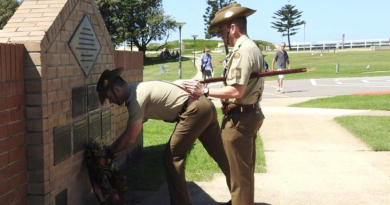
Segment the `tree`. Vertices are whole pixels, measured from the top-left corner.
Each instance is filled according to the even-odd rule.
[[[203,15],[204,20],[205,24],[205,37],[206,39],[210,39],[218,35],[218,33],[216,32],[208,33],[208,29],[212,20],[215,16],[215,13],[221,9],[236,2],[232,0],[207,0],[207,3],[208,5],[206,9],[205,15]]]
[[[282,36],[287,36],[288,38],[288,42],[289,48],[291,51],[290,36],[294,35],[298,32],[294,32],[300,28],[297,26],[299,26],[305,23],[305,21],[301,21],[299,18],[301,17],[302,12],[297,10],[293,5],[288,4],[284,6],[281,9],[274,13],[274,14],[273,18],[278,20],[275,22],[270,22],[274,25],[270,27],[277,29],[278,32],[282,33]]]
[[[147,46],[152,40],[159,41],[165,39],[167,40],[171,31],[176,30],[175,21],[169,16],[164,15],[164,11],[162,5],[162,0],[98,0],[100,9],[101,12],[114,43],[118,44],[124,41],[128,41],[134,44],[141,51],[147,51]]]
[[[99,10],[102,16],[108,31],[111,36],[111,39],[114,44],[114,45],[118,45],[119,43],[123,41],[122,35],[118,32],[122,30],[118,27],[120,20],[120,12],[122,4],[120,0],[97,0],[96,2],[99,8]]]
[[[17,8],[19,7],[20,3],[16,0],[0,0],[0,31],[6,25],[8,21],[13,15]]]

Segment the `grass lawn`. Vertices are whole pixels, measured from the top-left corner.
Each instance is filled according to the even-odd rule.
[[[339,96],[324,98],[316,99],[297,104],[291,105],[294,107],[304,107],[325,108],[348,109],[372,110],[385,110],[390,111],[390,105],[389,107],[390,98],[390,94],[386,94],[382,95],[359,95]]]
[[[390,55],[390,51],[378,52],[380,51],[354,51],[352,52],[324,53],[321,57],[319,52],[311,56],[311,53],[293,53],[289,54],[290,61],[292,66],[291,68],[303,67],[312,68],[316,68],[316,71],[302,74],[293,74],[288,76],[287,80],[294,79],[328,78],[353,77],[361,77],[384,76],[390,75],[390,66],[389,61]],[[272,58],[274,54],[269,52],[265,58],[271,67]],[[340,69],[339,73],[335,74],[336,63],[339,63]],[[386,72],[381,72],[371,73],[375,71],[388,71]],[[367,69],[367,65],[371,65],[369,69]],[[276,76],[272,78],[276,81]]]
[[[372,149],[375,151],[390,151],[390,116],[345,116],[335,118],[335,121],[341,125],[346,129],[365,143]],[[373,110],[385,110],[390,111],[389,103],[390,99],[390,94],[383,95],[364,95],[342,96],[331,97],[313,100],[293,105],[295,107],[305,107],[328,108],[356,109]]]
[[[317,50],[317,53],[313,55],[310,53],[290,53],[289,55],[292,68],[306,67],[309,68],[316,68],[316,71],[297,74],[290,74],[286,79],[290,80],[293,79],[331,78],[352,77],[361,77],[384,76],[390,75],[390,66],[389,62],[390,56],[390,51],[360,51],[331,53],[324,53],[321,57]],[[178,79],[178,69],[179,65],[178,60],[174,60],[162,61],[157,58],[146,58],[144,69],[144,80],[162,80],[173,81]],[[196,74],[196,70],[193,66],[193,60],[183,57],[182,60],[182,78],[185,79],[191,78]],[[222,65],[221,61],[226,57],[223,53],[212,53],[215,76],[220,76],[222,71]],[[270,67],[275,52],[264,52],[265,58]],[[171,70],[165,75],[160,75],[160,64],[163,64]],[[338,74],[335,73],[335,66],[337,62],[340,66],[340,70]],[[267,77],[266,80],[276,80],[278,77]],[[370,69],[366,69],[367,65],[370,65]],[[384,72],[373,72],[375,71],[386,71]],[[197,57],[201,56],[197,53]]]
[[[377,151],[390,151],[390,117],[386,116],[347,116],[343,117],[338,117],[334,120],[341,125],[346,129],[368,145],[372,150]]]
[[[175,125],[174,123],[168,123],[157,120],[148,120],[144,125],[144,150],[145,154],[133,164],[131,168],[127,170],[129,180],[130,188],[134,190],[156,190],[165,180],[165,173],[162,161],[163,152]],[[221,172],[217,165],[207,153],[201,143],[197,140],[194,147],[191,151],[186,160],[186,177],[187,181],[208,181],[212,179],[213,174],[217,172],[221,173]],[[265,160],[261,138],[259,137],[256,144],[257,149],[256,172],[265,173]],[[219,119],[221,119],[222,115],[219,109],[218,110]]]

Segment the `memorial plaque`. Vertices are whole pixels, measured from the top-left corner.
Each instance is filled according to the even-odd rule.
[[[54,140],[54,164],[57,165],[71,156],[71,128],[70,124],[62,127],[53,130]]]
[[[104,137],[110,134],[111,130],[111,110],[109,109],[107,110],[102,111],[102,137]]]
[[[87,78],[99,54],[101,49],[101,45],[98,39],[91,23],[87,15],[85,15],[79,25],[72,37],[69,43],[69,47],[77,60],[84,73]]]
[[[83,119],[73,123],[73,154],[74,154],[84,149],[86,145],[88,142],[88,126],[87,119]]]
[[[87,100],[88,108],[88,112],[99,109],[100,103],[98,95],[98,92],[96,90],[96,85],[92,85],[88,86],[88,95]]]
[[[59,193],[55,196],[55,204],[58,205],[68,205],[67,198],[68,198],[67,195],[67,189],[65,189]]]
[[[88,130],[89,134],[89,139],[91,140],[95,140],[100,139],[101,135],[101,113],[99,112],[100,113],[96,113],[89,116]]]
[[[87,113],[87,92],[86,87],[77,87],[72,89],[72,117],[74,118],[76,117]]]

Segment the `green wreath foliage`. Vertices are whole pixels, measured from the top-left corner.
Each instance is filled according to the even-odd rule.
[[[96,141],[92,141],[86,146],[86,150],[85,155],[88,172],[91,182],[94,193],[99,201],[103,205],[129,205],[129,199],[126,194],[129,189],[126,178],[122,171],[116,163],[116,156],[112,158],[109,158],[104,148],[100,146]]]

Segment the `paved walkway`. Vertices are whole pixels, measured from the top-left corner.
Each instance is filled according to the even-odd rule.
[[[345,115],[385,115],[390,116],[390,112],[378,112],[355,110],[323,109],[286,107],[287,105],[311,99],[311,98],[281,98],[277,99],[264,99],[261,104],[266,119],[260,131],[264,145],[267,172],[263,174],[255,174],[256,184],[255,199],[256,205],[361,205],[390,205],[390,152],[373,152],[364,144],[333,121],[334,117]],[[230,196],[224,182],[224,176],[216,173],[212,182],[203,182],[189,183],[193,205],[217,204],[229,200]],[[153,205],[169,205],[169,199],[166,186],[164,183],[157,192],[144,193],[137,193],[138,204]]]

